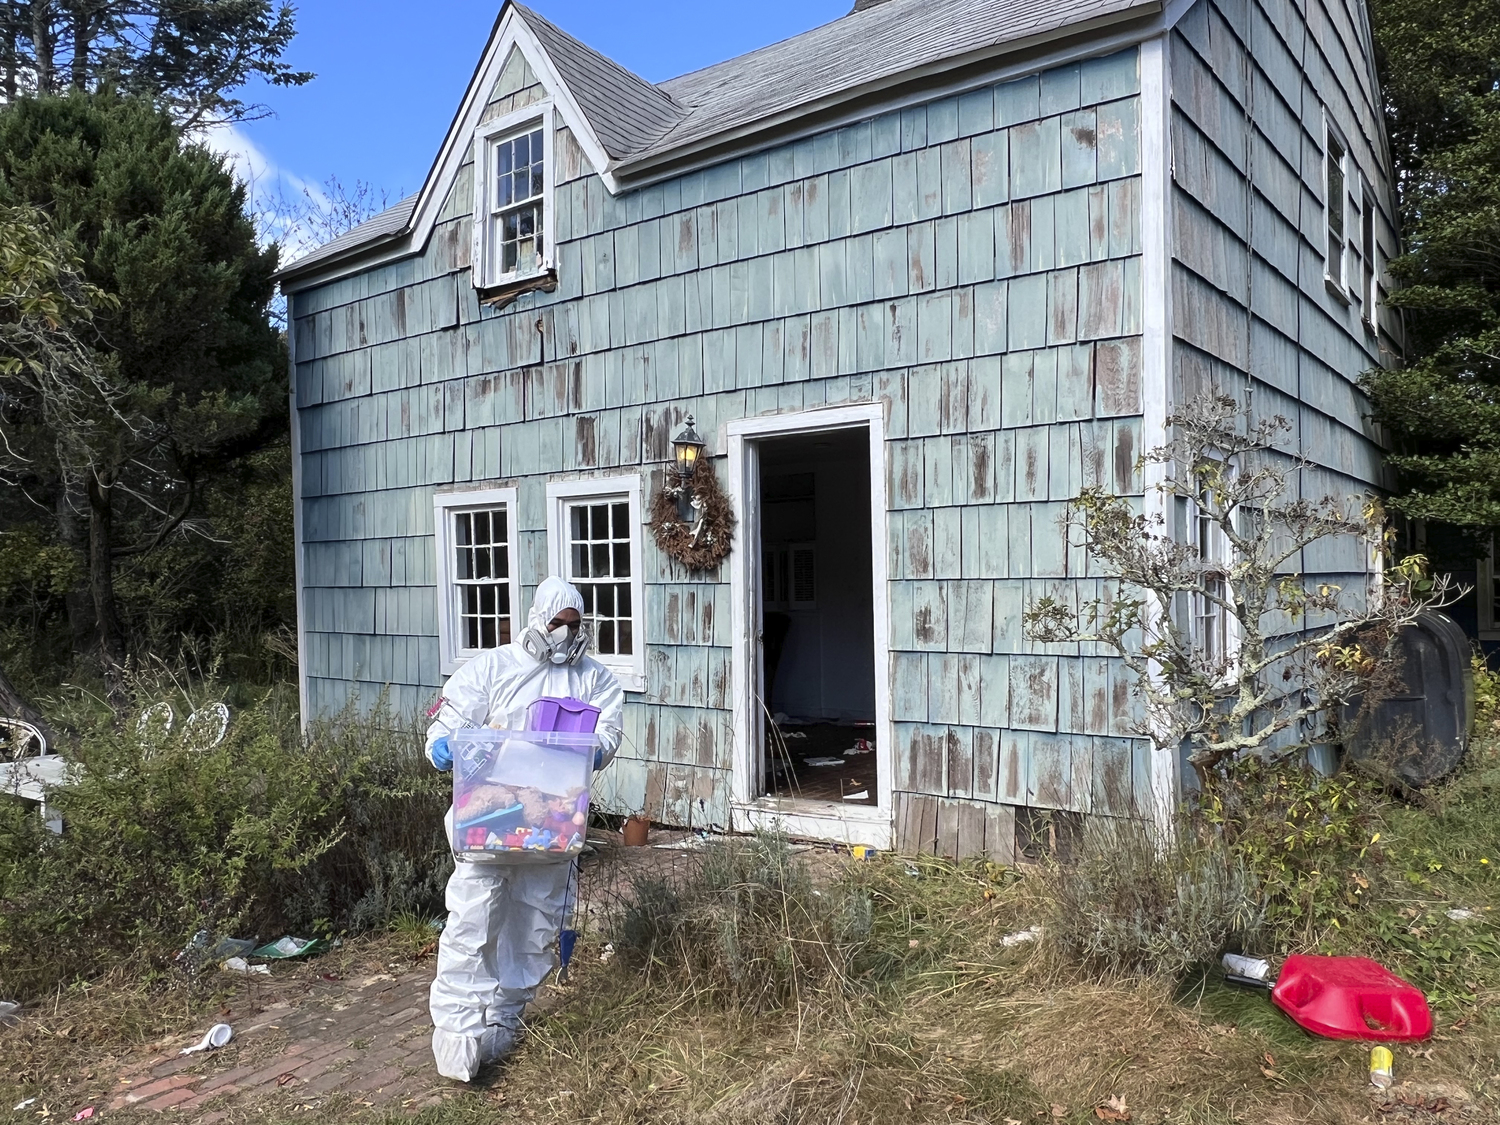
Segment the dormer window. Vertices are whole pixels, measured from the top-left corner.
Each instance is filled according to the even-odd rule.
[[[475,197],[474,278],[476,287],[489,290],[549,273],[553,263],[550,239],[552,199],[552,113],[550,105],[528,107],[522,112],[481,126],[475,138]]]

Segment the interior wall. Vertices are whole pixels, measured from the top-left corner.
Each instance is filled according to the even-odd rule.
[[[816,561],[816,608],[786,607],[791,623],[772,689],[772,710],[796,718],[835,720],[869,720],[875,715],[873,568],[871,550],[869,451],[866,429],[803,435],[763,442],[760,452],[762,498],[761,545],[813,542]],[[802,502],[766,502],[764,486],[768,479],[810,473],[815,483],[810,513]]]

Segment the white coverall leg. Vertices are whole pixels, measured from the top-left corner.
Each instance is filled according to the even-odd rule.
[[[482,1064],[507,1055],[519,1039],[522,1011],[553,967],[554,949],[563,921],[572,864],[568,861],[508,863],[497,859],[468,860],[458,855],[446,890],[448,920],[439,942],[437,973],[430,991],[434,1057],[440,1074],[465,1082],[473,1078]],[[521,730],[527,706],[542,697],[579,699],[601,709],[597,727],[606,763],[615,754],[621,738],[624,695],[614,675],[587,655],[568,665],[538,660],[515,643],[476,655],[449,680],[444,693],[446,704],[428,732],[428,747],[456,727],[486,725]],[[545,635],[548,623],[567,607],[583,612],[583,599],[572,586],[550,577],[539,586],[528,623]],[[445,820],[452,839],[452,809]]]

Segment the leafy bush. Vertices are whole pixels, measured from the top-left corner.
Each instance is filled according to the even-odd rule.
[[[1263,923],[1260,891],[1253,873],[1242,859],[1233,854],[1216,832],[1195,833],[1182,825],[1173,841],[1161,841],[1147,823],[1098,817],[1086,820],[1075,861],[1067,865],[1053,863],[1042,872],[1050,915],[1045,928],[1049,941],[1067,958],[1091,970],[1124,974],[1176,976],[1218,955],[1225,947],[1253,941]]]
[[[1326,932],[1341,926],[1368,901],[1369,869],[1381,859],[1376,816],[1385,799],[1377,782],[1352,771],[1325,776],[1308,766],[1286,761],[1270,763],[1257,759],[1242,764],[1232,786],[1218,786],[1204,801],[1199,811],[1207,823],[1220,830],[1226,843],[1254,876],[1264,897],[1266,922],[1280,952],[1315,945]]]
[[[350,713],[316,726],[305,739],[282,693],[270,693],[258,705],[238,713],[221,745],[201,752],[184,744],[181,724],[171,731],[95,713],[68,752],[74,766],[69,784],[54,793],[67,829],[59,836],[46,831],[32,806],[0,801],[0,993],[25,996],[124,963],[147,970],[164,966],[195,931],[273,938],[288,930],[325,933],[382,926],[401,911],[437,909],[450,862],[440,822],[448,798],[446,779],[424,763],[417,740],[380,708],[369,718]]]
[[[670,882],[655,877],[635,880],[610,931],[611,939],[624,964],[649,974],[667,973],[683,993],[747,1011],[768,1011],[792,1004],[810,989],[841,986],[871,929],[872,904],[868,895],[850,882],[819,889],[784,837],[762,833],[754,837],[718,840],[708,845],[687,876]]]

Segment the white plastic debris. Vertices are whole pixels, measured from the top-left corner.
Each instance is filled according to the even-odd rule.
[[[37,1097],[32,1097],[24,1100],[19,1103],[14,1107],[13,1112],[18,1112],[37,1102]]]
[[[243,957],[232,957],[222,963],[221,967],[226,971],[249,975],[271,975],[270,967],[265,965],[250,965]]]
[[[0,1027],[12,1027],[18,1025],[20,1021],[19,1011],[20,1007],[18,1003],[9,1001],[0,1001]]]
[[[1454,908],[1446,911],[1447,918],[1453,921],[1467,921],[1478,917],[1478,911],[1468,908]]]
[[[230,1025],[221,1023],[213,1026],[196,1045],[182,1049],[179,1054],[188,1055],[204,1051],[221,1048],[230,1042],[233,1033]]]
[[[1271,971],[1271,965],[1267,960],[1226,952],[1221,959],[1221,964],[1227,972],[1257,980],[1267,980]]]
[[[603,948],[599,958],[600,962],[607,962],[612,959],[615,953],[612,943],[607,943]]]
[[[807,766],[817,768],[841,766],[845,764],[844,759],[840,757],[822,756],[805,758],[804,764]]]
[[[844,794],[842,798],[845,801],[857,801],[869,799],[869,793],[867,789],[852,793]]]
[[[1003,947],[1010,948],[1035,941],[1041,937],[1043,931],[1041,925],[1034,925],[1029,928],[1006,935],[1000,940]]]

